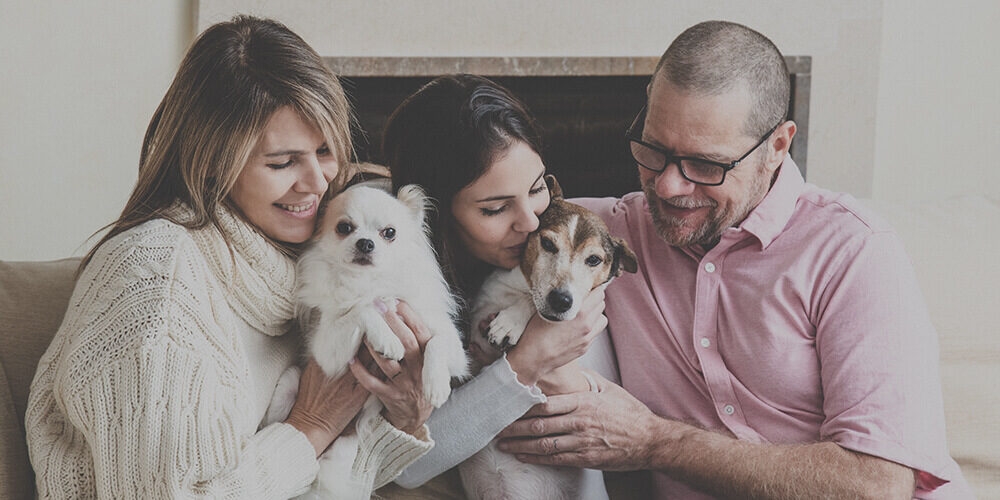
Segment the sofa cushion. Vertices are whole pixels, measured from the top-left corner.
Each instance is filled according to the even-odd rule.
[[[46,349],[60,324],[73,289],[75,272],[81,259],[73,258],[47,262],[0,262],[0,498],[31,498],[34,493],[34,482],[24,439],[23,419],[30,385],[39,359]]]

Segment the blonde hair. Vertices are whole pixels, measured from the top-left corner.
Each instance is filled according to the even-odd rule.
[[[145,134],[140,157],[138,179],[129,199],[117,220],[108,225],[111,229],[90,251],[80,264],[81,271],[90,260],[99,246],[120,233],[150,220],[164,218],[191,229],[198,229],[211,224],[221,228],[215,210],[221,203],[246,220],[228,196],[270,118],[278,109],[289,106],[320,131],[341,167],[328,192],[335,192],[351,177],[350,158],[353,153],[350,126],[353,120],[348,103],[338,79],[317,54],[303,39],[277,21],[237,15],[231,21],[214,24],[199,35],[185,56],[171,85],[153,115]],[[195,213],[192,220],[176,221],[166,209],[178,201],[185,203]],[[265,238],[291,256],[295,246]]]

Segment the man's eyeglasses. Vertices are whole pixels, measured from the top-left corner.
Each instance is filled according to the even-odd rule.
[[[734,168],[766,141],[782,122],[775,125],[748,151],[739,158],[729,163],[718,162],[702,158],[679,156],[674,155],[659,147],[645,142],[641,138],[642,126],[644,122],[647,108],[644,106],[626,132],[632,156],[639,166],[657,173],[663,172],[668,164],[676,162],[682,176],[692,183],[709,186],[721,185],[724,181],[727,173]]]

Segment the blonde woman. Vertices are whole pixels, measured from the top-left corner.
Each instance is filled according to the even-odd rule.
[[[296,361],[298,342],[288,329],[293,315],[294,255],[296,246],[312,236],[320,199],[348,176],[350,110],[338,81],[304,40],[276,22],[246,16],[210,27],[195,41],[150,123],[143,143],[138,181],[119,219],[85,258],[64,321],[40,363],[32,385],[26,417],[27,438],[40,498],[288,498],[304,490],[315,479],[318,456],[352,420],[371,390],[387,407],[373,435],[364,437],[352,473],[360,484],[384,485],[432,446],[424,423],[431,410],[420,395],[419,367],[412,367],[383,384],[370,384],[364,363],[353,363],[350,373],[337,380],[327,380],[313,362],[305,370],[296,404],[286,421],[259,428],[276,380],[285,368]],[[418,320],[389,310],[385,317],[398,336],[412,336]]]

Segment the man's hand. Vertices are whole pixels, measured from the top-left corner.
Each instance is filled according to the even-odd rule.
[[[604,470],[659,470],[698,489],[720,497],[793,499],[798,498],[911,498],[914,486],[913,472],[905,466],[876,457],[847,450],[831,442],[791,445],[778,445],[743,442],[727,435],[705,430],[657,416],[627,391],[590,371],[600,387],[600,393],[584,392],[550,397],[547,403],[539,404],[499,434],[501,450],[512,453],[520,460],[527,463],[580,467]]]
[[[501,450],[514,454],[519,460],[529,463],[581,467],[605,470],[638,470],[654,468],[651,461],[662,431],[658,429],[661,419],[628,392],[603,378],[595,372],[589,371],[597,382],[600,392],[583,392],[549,397],[548,401],[537,405],[499,434]]]

